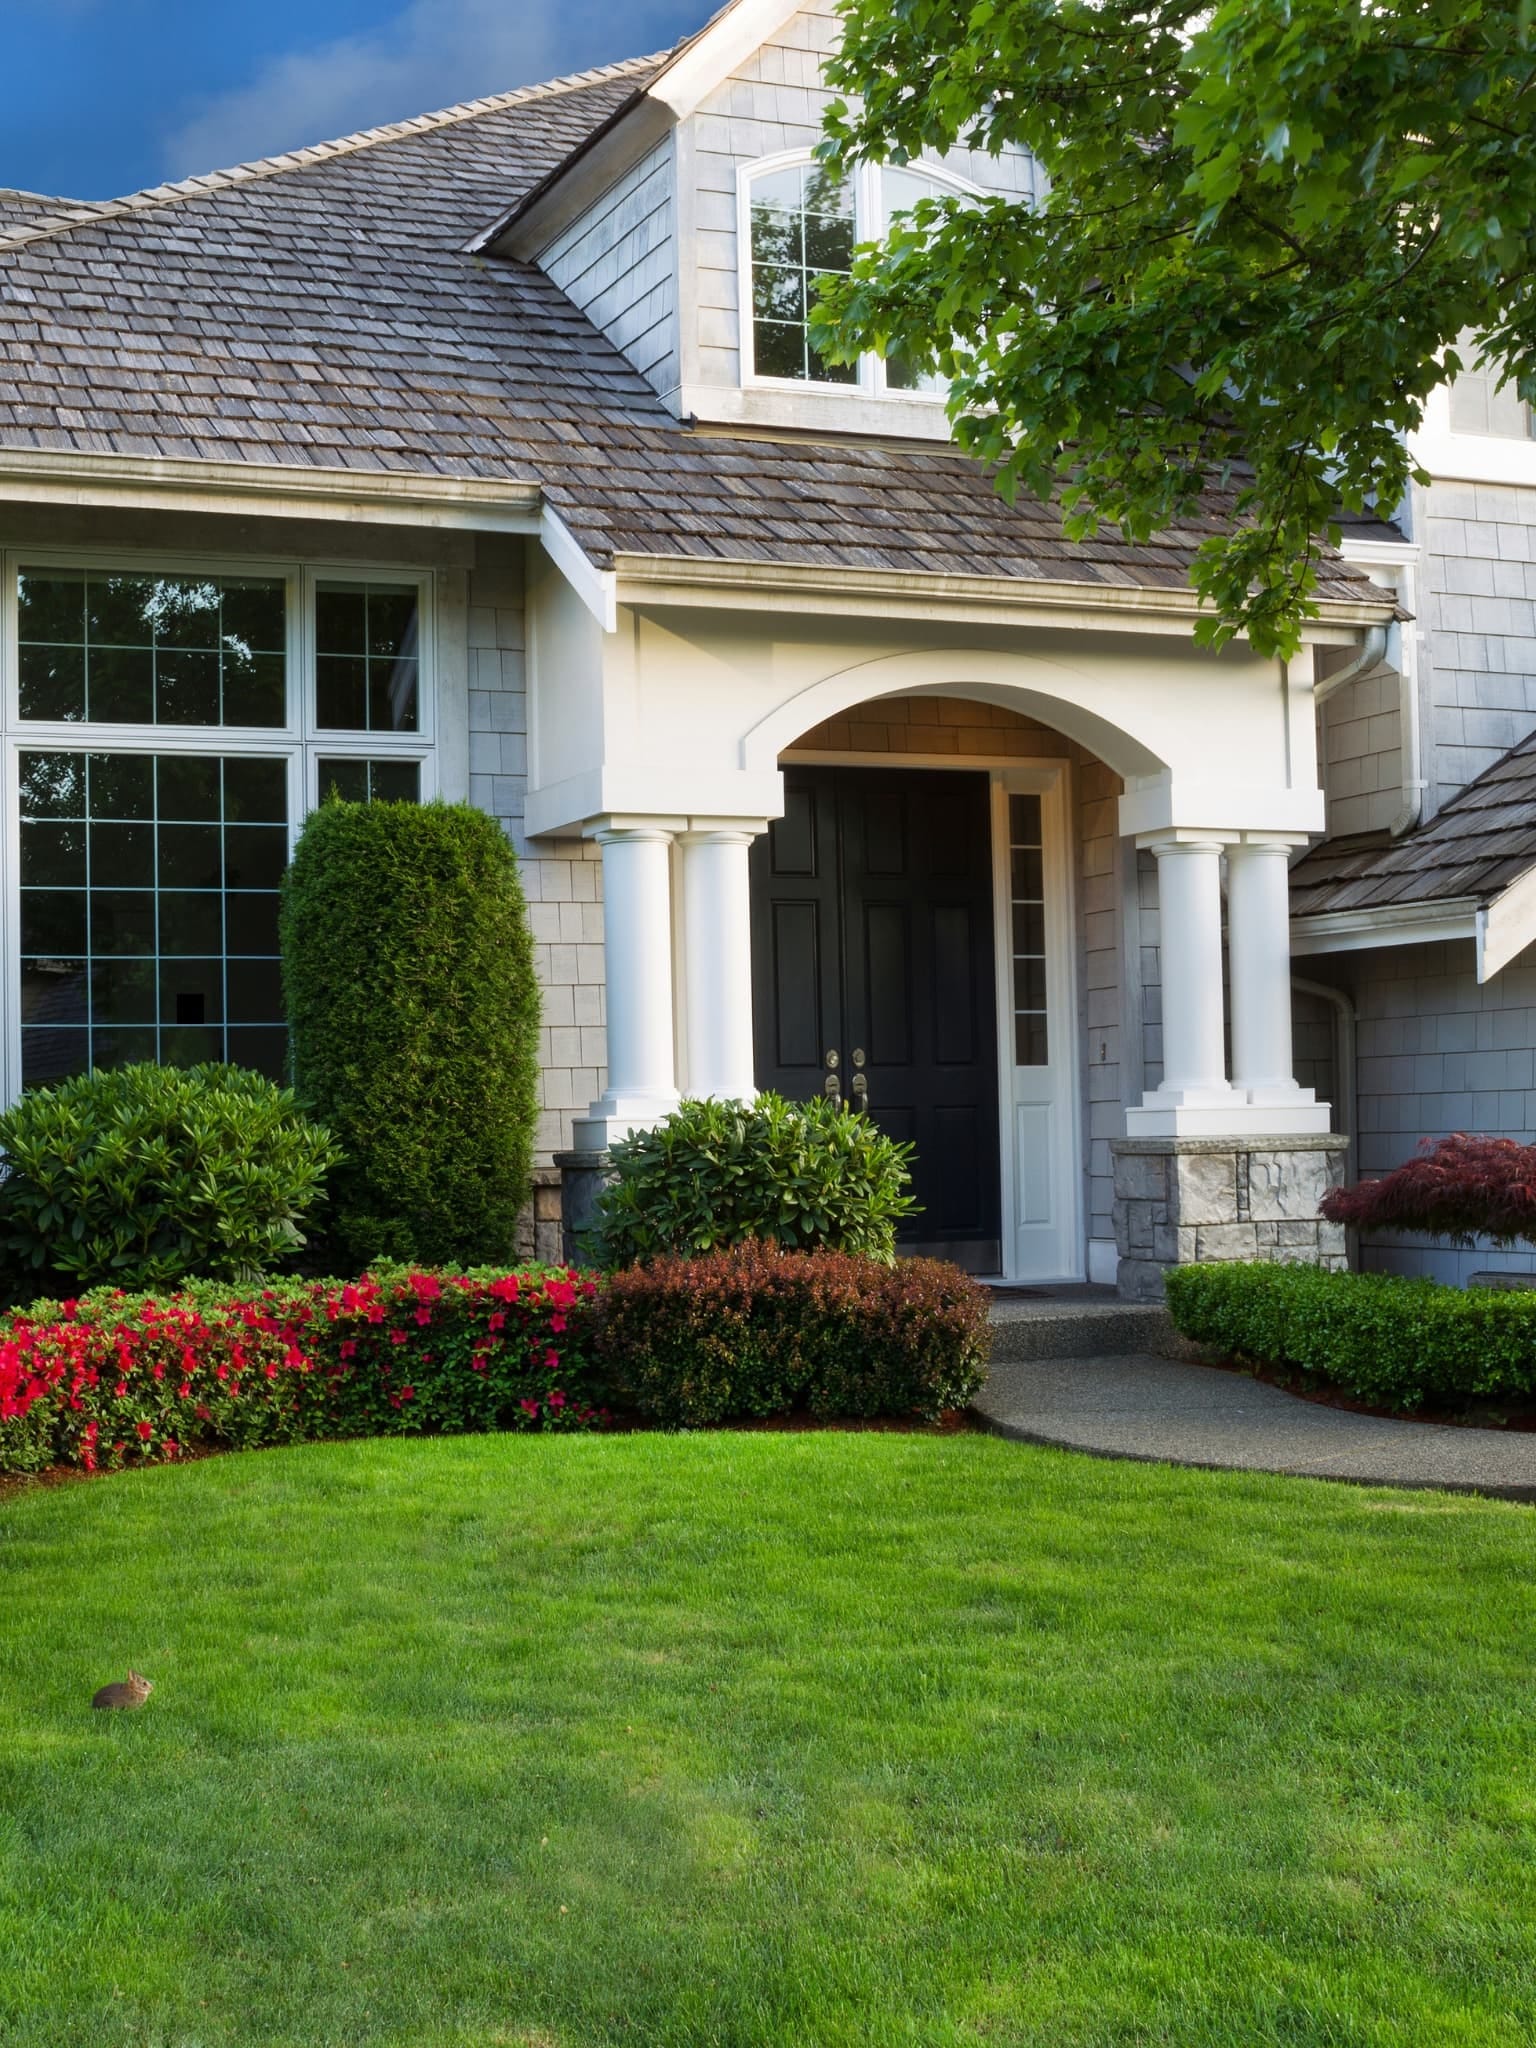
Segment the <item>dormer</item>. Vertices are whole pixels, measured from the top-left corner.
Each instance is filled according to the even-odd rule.
[[[1020,150],[997,157],[962,150],[900,167],[867,165],[839,184],[813,158],[825,107],[835,96],[823,83],[823,65],[841,30],[838,17],[826,0],[736,0],[667,59],[633,98],[478,242],[481,250],[534,262],[606,333],[676,414],[706,423],[930,439],[948,438],[942,387],[895,361],[866,356],[854,367],[825,364],[810,345],[805,316],[815,276],[846,267],[856,244],[882,235],[891,215],[929,194],[1032,196],[1033,164]]]

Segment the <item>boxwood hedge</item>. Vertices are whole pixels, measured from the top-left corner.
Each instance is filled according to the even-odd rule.
[[[1228,1263],[1182,1266],[1167,1274],[1167,1305],[1182,1335],[1263,1365],[1332,1384],[1364,1402],[1405,1411],[1428,1405],[1453,1409],[1476,1403],[1518,1403],[1536,1397],[1536,1292],[1465,1291],[1426,1279],[1321,1270],[1307,1266]]]

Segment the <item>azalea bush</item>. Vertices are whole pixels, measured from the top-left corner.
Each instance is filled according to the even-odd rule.
[[[1375,1406],[1410,1411],[1428,1405],[1452,1410],[1477,1403],[1530,1404],[1536,1397],[1536,1293],[1463,1290],[1426,1279],[1353,1272],[1326,1272],[1310,1266],[1232,1263],[1177,1266],[1166,1274],[1168,1310],[1182,1335],[1276,1371],[1334,1387]]]
[[[976,1281],[946,1262],[916,1258],[896,1264],[845,1252],[795,1253],[755,1241],[697,1256],[667,1256],[613,1275],[605,1288],[597,1345],[601,1366],[639,1412],[669,1426],[697,1426],[804,1410],[819,1417],[936,1417],[967,1402],[985,1380],[989,1330],[987,1293]]]
[[[1383,1177],[1327,1193],[1320,1207],[1325,1218],[1335,1224],[1441,1237],[1465,1246],[1482,1237],[1504,1246],[1517,1242],[1536,1243],[1536,1148],[1505,1138],[1460,1133],[1422,1144],[1415,1156]]]
[[[766,1093],[750,1103],[689,1100],[657,1125],[611,1145],[613,1178],[601,1197],[592,1252],[604,1265],[617,1266],[665,1253],[700,1252],[749,1240],[862,1253],[888,1261],[893,1258],[897,1224],[916,1210],[909,1191],[911,1147],[889,1139],[870,1119],[823,1096],[801,1104]]]
[[[167,1297],[102,1290],[76,1300],[38,1303],[0,1322],[0,1470],[33,1471],[59,1461],[90,1471],[173,1460],[201,1447],[238,1448],[341,1436],[592,1427],[604,1415],[590,1341],[596,1283],[573,1270],[439,1271],[380,1269],[354,1282],[286,1282],[256,1291],[203,1282]]]
[[[30,1298],[49,1289],[81,1291],[104,1284],[140,1289],[173,1287],[190,1276],[247,1280],[274,1269],[304,1245],[303,1224],[322,1197],[327,1173],[340,1157],[328,1131],[301,1114],[291,1093],[257,1073],[217,1063],[182,1070],[145,1063],[80,1074],[51,1087],[28,1089],[0,1118],[0,1263],[11,1298]]]

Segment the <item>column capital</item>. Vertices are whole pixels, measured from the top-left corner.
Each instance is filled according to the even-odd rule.
[[[767,818],[691,817],[686,821],[686,829],[676,835],[684,846],[697,844],[750,845],[769,828]]]
[[[582,829],[582,836],[593,840],[600,845],[657,843],[668,844],[688,826],[686,818],[673,816],[609,815],[590,820]]]
[[[1293,853],[1311,844],[1313,835],[1272,831],[1244,831],[1238,840],[1229,845],[1229,854],[1234,851],[1267,851],[1281,853],[1288,857]]]
[[[1149,850],[1158,858],[1177,854],[1220,853],[1242,836],[1237,829],[1227,832],[1186,828],[1167,828],[1163,830],[1135,835],[1137,850]]]

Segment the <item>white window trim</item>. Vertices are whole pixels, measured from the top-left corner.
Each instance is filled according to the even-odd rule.
[[[289,856],[307,815],[318,803],[319,759],[323,757],[417,761],[422,802],[439,793],[435,581],[432,571],[385,561],[296,562],[281,558],[200,554],[193,551],[41,546],[0,550],[0,673],[0,824],[6,860],[6,880],[0,895],[0,1100],[13,1101],[22,1087],[20,936],[20,838],[19,757],[23,751],[262,756],[287,762]],[[22,719],[19,710],[19,572],[24,568],[283,578],[286,588],[287,723],[276,727],[198,726]],[[419,606],[418,732],[407,734],[321,727],[316,722],[315,591],[319,581],[413,583]]]
[[[943,392],[887,388],[884,359],[869,351],[860,353],[856,383],[834,383],[759,375],[755,368],[750,207],[752,183],[762,175],[815,162],[814,151],[803,147],[752,160],[737,167],[737,221],[739,350],[742,388],[842,398],[857,395],[886,402],[913,402],[942,406],[947,395]],[[880,164],[859,164],[853,173],[855,246],[877,240],[883,232]],[[898,167],[929,178],[960,196],[985,198],[983,190],[941,164],[924,157]]]

